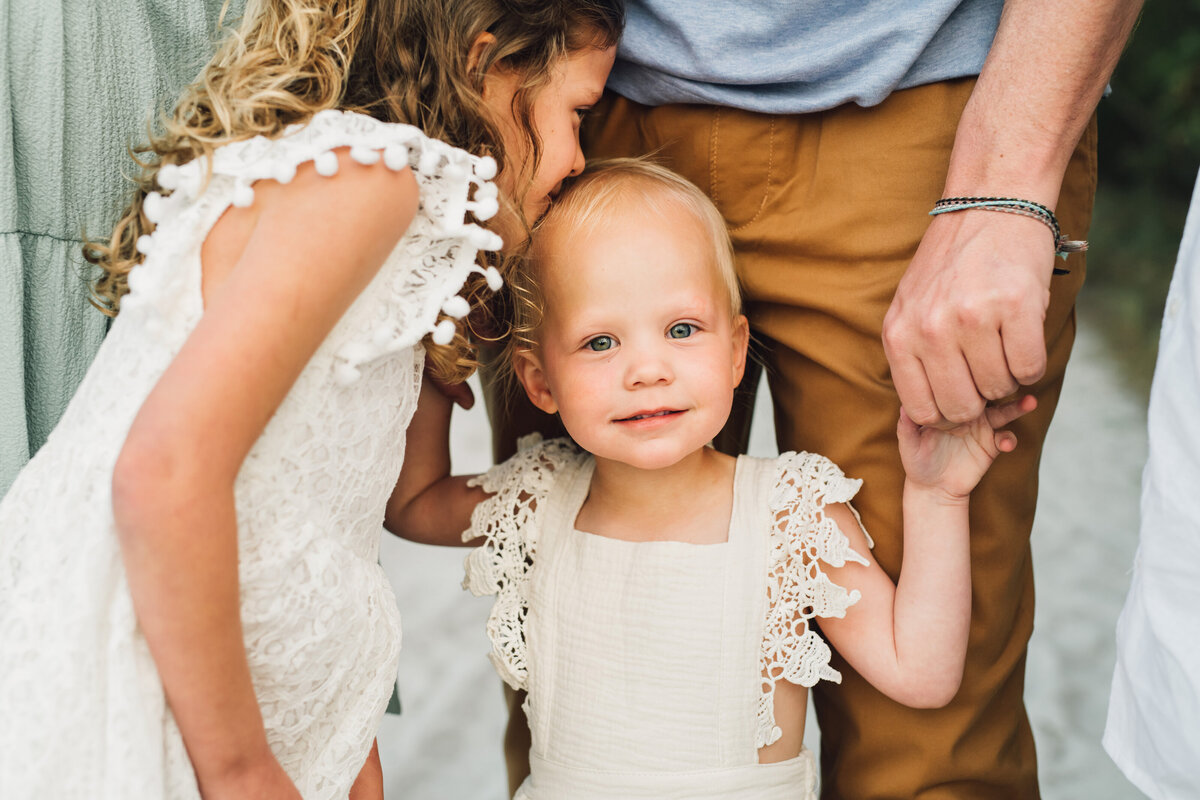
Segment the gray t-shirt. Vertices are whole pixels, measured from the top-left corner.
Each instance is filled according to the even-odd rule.
[[[866,107],[878,104],[895,89],[979,74],[996,30],[1004,0],[627,0],[627,26],[608,85],[624,96],[644,104],[693,103],[714,104],[772,113],[800,113],[824,110],[850,101]]]

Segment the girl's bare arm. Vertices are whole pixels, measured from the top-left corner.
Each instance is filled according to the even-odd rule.
[[[208,287],[205,313],[136,416],[113,472],[113,507],[134,606],[205,797],[298,796],[268,748],[244,650],[239,605],[237,530],[233,485],[244,458],[320,343],[378,270],[415,215],[418,193],[412,173],[359,165],[342,153],[337,177],[319,177],[310,163],[300,167],[292,183],[258,182],[252,207],[229,212],[255,215],[249,239],[220,284]]]

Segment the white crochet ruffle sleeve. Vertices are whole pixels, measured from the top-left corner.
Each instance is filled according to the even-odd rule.
[[[335,175],[339,164],[334,148],[346,147],[359,163],[414,171],[421,197],[416,217],[380,270],[319,347],[251,450],[235,482],[241,611],[247,655],[270,746],[306,800],[344,798],[367,755],[395,676],[401,631],[394,596],[376,559],[385,505],[403,462],[406,428],[416,405],[423,365],[422,337],[448,342],[456,324],[439,313],[460,319],[469,309],[458,292],[476,265],[477,251],[499,247],[498,237],[463,218],[468,210],[482,220],[495,212],[494,165],[406,127],[347,112],[325,111],[273,141],[260,137],[223,146],[210,158],[159,171],[160,191],[147,196],[143,210],[157,228],[136,244],[147,257],[129,276],[131,293],[61,422],[0,503],[0,796],[6,799],[197,798],[194,774],[133,611],[114,527],[110,491],[113,465],[138,408],[202,316],[200,246],[227,207],[250,205],[258,180],[290,181],[299,165],[312,161],[319,175]],[[499,274],[486,269],[489,285],[498,288]]]
[[[466,538],[486,537],[486,543],[468,556],[466,586],[475,593],[497,595],[488,627],[496,669],[511,686],[528,691],[525,707],[532,732],[531,774],[516,796],[530,800],[585,800],[684,797],[700,800],[739,796],[767,800],[814,798],[815,768],[808,750],[785,762],[758,764],[758,749],[782,735],[775,718],[774,691],[780,679],[808,687],[821,679],[841,681],[829,664],[832,651],[808,623],[814,617],[842,616],[859,597],[830,581],[822,566],[865,561],[823,510],[827,503],[848,501],[860,487],[824,457],[806,453],[787,453],[776,459],[739,458],[735,472],[734,505],[727,542],[711,546],[669,541],[628,542],[578,531],[573,524],[589,490],[594,461],[564,440],[543,441],[537,436],[522,440],[518,454],[481,477],[477,484],[494,495],[476,508]]]

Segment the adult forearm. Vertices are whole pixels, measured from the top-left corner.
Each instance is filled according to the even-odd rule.
[[[1015,195],[1054,207],[1068,161],[1103,92],[1143,2],[1135,0],[1008,0],[989,55],[960,121],[946,183],[945,196],[980,195]]]
[[[904,550],[902,570],[897,586],[894,607],[896,662],[901,684],[907,687],[909,705],[942,706],[953,697],[961,680],[970,622],[971,595],[968,506],[965,499],[950,499],[937,492],[917,488],[906,481],[903,500],[904,520]]]
[[[979,416],[988,400],[999,400],[1043,377],[1047,362],[1043,325],[1049,301],[1055,246],[1049,228],[1037,220],[1009,214],[970,211],[933,218],[895,292],[881,335],[899,399],[911,418],[920,425],[937,426],[966,422]],[[1056,207],[1067,165],[1111,72],[1140,6],[1140,0],[1008,0],[993,46],[958,125],[943,196],[1008,196]],[[1067,230],[1067,234],[1079,238],[1086,232]]]
[[[193,475],[159,479],[126,464],[114,481],[114,507],[128,581],[139,624],[144,634],[203,791],[273,764],[245,655],[240,616],[236,516],[231,485],[212,485]]]

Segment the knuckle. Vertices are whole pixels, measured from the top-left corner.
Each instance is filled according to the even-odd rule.
[[[1028,385],[1041,379],[1045,370],[1045,361],[1043,357],[1035,357],[1022,360],[1018,360],[1012,367],[1012,376],[1020,385]]]
[[[964,410],[955,408],[957,409],[949,409],[945,411],[945,418],[950,422],[956,424],[963,424],[973,419],[978,415],[973,415]]]
[[[975,301],[970,301],[959,306],[956,310],[956,319],[961,326],[967,328],[981,328],[992,319],[991,309],[983,303]]]
[[[902,321],[889,315],[883,325],[881,337],[884,345],[894,350],[907,350],[910,339],[909,327]]]
[[[944,336],[949,327],[946,320],[946,314],[939,312],[933,312],[922,318],[918,325],[918,331],[923,338],[929,340],[939,340]]]
[[[1014,379],[1011,378],[1007,380],[997,380],[989,382],[987,385],[981,388],[981,395],[988,400],[999,400],[1009,396],[1015,392],[1020,384]]]
[[[1000,298],[1000,302],[1005,311],[1011,314],[1020,311],[1029,305],[1031,298],[1029,293],[1022,291],[1016,287],[1010,287],[1003,291]]]
[[[893,373],[895,367],[903,362],[903,357],[915,353],[914,349],[907,338],[885,338],[882,342],[884,353],[889,363],[893,368]]]
[[[1029,385],[1037,382],[1044,376],[1044,367],[1039,366],[1037,367],[1031,367],[1015,370],[1014,375],[1020,385]]]
[[[911,420],[918,425],[923,426],[931,426],[937,424],[943,420],[936,406],[932,404],[917,404],[910,406],[905,406],[905,410]]]
[[[958,424],[967,422],[977,418],[983,411],[984,405],[984,401],[982,397],[978,397],[975,401],[957,403],[943,410],[944,416],[951,422]]]

